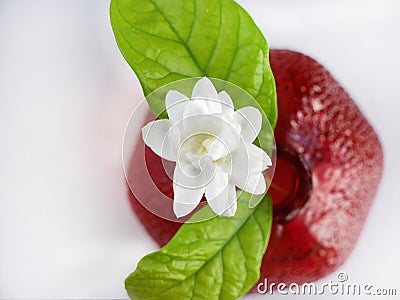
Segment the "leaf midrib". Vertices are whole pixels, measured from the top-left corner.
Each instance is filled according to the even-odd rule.
[[[181,43],[183,45],[195,64],[198,69],[202,74],[203,76],[206,75],[204,71],[200,66],[194,56],[194,55],[191,50],[187,44],[183,39],[178,33],[175,28],[160,8],[156,3],[154,0],[150,0],[150,1],[159,12],[162,17],[166,22],[170,28],[174,33]]]
[[[258,209],[260,209],[261,205],[260,205],[263,200],[264,202],[264,198],[251,213],[249,213],[247,217],[240,222],[240,224],[237,228],[237,230],[233,232],[231,236],[224,242],[223,246],[212,255],[209,259],[204,261],[200,268],[199,268],[194,272],[188,276],[184,280],[172,285],[166,289],[157,294],[150,297],[144,298],[142,299],[155,299],[153,298],[167,292],[173,288],[182,284],[188,280],[192,277],[197,275],[203,268],[219,254],[221,253],[221,256],[223,256],[222,251],[233,239],[233,238],[237,236],[239,231],[244,227],[251,218],[252,217],[255,219],[254,215]],[[262,227],[260,226],[259,222],[255,222],[260,229],[262,232]],[[159,250],[159,251],[164,253],[171,257],[168,252],[163,252],[163,249]],[[239,243],[242,251],[243,253],[243,248],[241,244],[242,243]],[[196,285],[196,281],[194,281],[194,285]],[[222,293],[222,288],[223,284],[221,286],[221,291]],[[247,276],[247,271],[246,273],[246,278]]]
[[[132,29],[147,35],[151,36],[156,37],[178,43],[183,46],[189,56],[197,69],[200,76],[206,76],[208,73],[209,65],[211,61],[214,56],[214,53],[218,43],[218,40],[216,43],[209,59],[209,63],[204,70],[199,64],[193,53],[185,40],[180,36],[175,28],[162,10],[157,3],[153,0],[149,0],[160,15],[164,20],[175,35],[178,40],[174,40],[170,38],[155,35],[149,32],[147,32],[134,26],[126,17],[122,12],[119,6],[118,1],[116,6],[119,14],[122,18]],[[261,79],[262,82],[254,96],[254,98],[258,99],[263,88],[265,81],[265,72]],[[236,49],[231,61],[230,66],[227,71],[227,81],[231,76],[231,70],[237,54],[238,49]],[[141,55],[165,68],[168,72],[172,74],[182,75],[184,74],[179,74],[161,65],[156,61],[139,52]],[[126,40],[121,31],[121,35],[125,40],[131,49],[137,50]],[[238,13],[238,17],[240,21],[240,13]],[[239,31],[238,29],[237,35],[239,35]],[[194,25],[195,20],[192,21]],[[220,13],[220,19],[222,17]],[[192,27],[191,32],[194,29]],[[221,3],[220,8],[221,10]]]

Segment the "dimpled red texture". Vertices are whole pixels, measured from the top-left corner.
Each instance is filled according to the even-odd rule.
[[[297,52],[282,50],[271,50],[270,55],[271,66],[276,80],[278,99],[278,121],[275,131],[275,136],[278,143],[287,145],[302,155],[308,164],[312,173],[313,187],[311,197],[297,217],[285,224],[275,224],[272,229],[270,241],[261,268],[260,283],[267,277],[269,283],[301,283],[315,281],[337,269],[347,258],[354,246],[362,228],[382,175],[383,154],[377,135],[350,97],[322,66],[309,57]],[[145,149],[147,170],[144,166],[142,138],[139,138],[129,171],[128,178],[133,188],[147,189],[139,180],[148,171],[159,191],[148,191],[148,197],[158,197],[160,191],[172,198],[172,183],[163,168],[160,158],[147,148]],[[133,209],[148,232],[160,246],[165,245],[175,233],[181,224],[162,219],[150,213],[129,193]]]

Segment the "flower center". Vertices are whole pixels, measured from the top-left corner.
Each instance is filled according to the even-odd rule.
[[[201,144],[202,146],[202,154],[205,155],[209,154],[210,150],[210,149],[212,145],[216,139],[215,137],[205,134],[204,135],[204,139]]]
[[[217,137],[207,133],[199,133],[189,137],[185,140],[180,148],[179,153],[180,160],[187,164],[191,164],[193,166],[197,169],[201,169],[200,165],[200,161],[203,157],[208,156],[210,157],[215,166],[222,167],[230,156],[230,151]]]
[[[200,158],[204,156],[209,154],[209,151],[212,144],[216,139],[215,137],[209,134],[201,133],[200,134],[196,134],[186,139],[181,146],[179,152],[180,156],[184,161],[193,165],[197,168],[199,168],[198,162]]]

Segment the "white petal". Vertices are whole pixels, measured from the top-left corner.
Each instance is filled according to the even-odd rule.
[[[221,215],[227,211],[229,209],[230,209],[233,203],[231,203],[232,198],[230,196],[230,192],[232,185],[228,184],[227,184],[223,190],[215,197],[211,198],[207,198],[207,191],[208,185],[206,188],[206,198],[208,203],[210,207],[217,215]]]
[[[220,100],[218,98],[214,99],[208,99],[207,97],[207,104],[210,112],[214,114],[221,113],[222,113],[222,106]]]
[[[208,154],[214,159],[212,160],[217,160],[224,157],[231,152],[229,150],[228,148],[221,140],[217,139],[215,139],[211,145],[208,150]]]
[[[207,134],[213,136],[218,136],[222,129],[224,121],[218,116],[212,115],[208,114],[199,114],[184,118],[182,123],[183,127],[181,134],[182,134],[182,140],[184,140],[198,134]],[[193,101],[195,100],[190,100]]]
[[[229,189],[228,202],[228,206],[229,208],[225,211],[224,211],[222,215],[225,216],[230,217],[234,215],[235,215],[237,208],[237,201],[236,190],[235,185],[231,184],[230,184],[228,188]]]
[[[213,178],[212,179],[206,187],[205,195],[207,200],[208,201],[218,197],[227,189],[228,185],[229,178],[228,174],[225,173],[218,170],[216,170],[216,171]]]
[[[189,101],[189,98],[183,94],[175,90],[172,90],[167,93],[166,98],[166,108],[168,115],[168,116],[172,123],[176,123],[177,122],[183,118],[183,113]]]
[[[265,170],[270,166],[272,166],[272,162],[271,159],[264,150],[258,147],[253,144],[246,144],[247,149],[249,157],[250,166],[249,167],[249,174],[253,174],[261,172]]]
[[[221,101],[222,109],[222,113],[230,117],[233,117],[234,111],[234,106],[231,98],[227,92],[223,91],[219,93],[219,98]]]
[[[211,182],[216,171],[215,168],[215,164],[212,162],[210,157],[203,157],[199,160],[198,164],[200,168],[196,168],[191,164],[186,164],[179,159],[177,163],[174,172],[173,180],[174,184],[178,185],[184,188],[193,189],[199,189],[204,187]]]
[[[186,106],[183,112],[183,117],[184,119],[189,117],[194,116],[205,114],[209,114],[210,112],[208,107],[207,102],[202,99],[192,99],[194,100],[190,100],[188,104]]]
[[[178,218],[185,216],[195,209],[200,202],[204,193],[204,188],[198,189],[187,189],[174,184],[174,196],[173,209],[176,216]]]
[[[221,119],[221,125],[220,127],[221,129],[218,134],[218,137],[228,150],[230,154],[231,153],[235,151],[239,145],[241,136],[240,135],[239,128],[235,126],[235,122],[230,122],[227,120]]]
[[[193,89],[192,95],[192,99],[200,98],[208,100],[206,102],[210,112],[213,113],[221,113],[222,111],[221,103],[220,102],[217,91],[212,83],[208,78],[204,77],[197,82]]]
[[[176,160],[176,152],[172,148],[170,141],[167,137],[170,129],[171,128],[171,124],[170,120],[162,119],[164,120],[159,120],[153,121],[149,123],[142,128],[142,136],[145,144],[151,148],[153,152],[154,152],[159,156],[167,160],[174,161]]]
[[[219,159],[217,163],[220,170],[228,174],[231,174],[232,172],[232,159],[231,155],[228,155],[223,158],[224,159]]]
[[[249,193],[259,195],[259,194],[263,194],[266,190],[266,186],[265,179],[262,173],[259,174],[250,176],[235,177],[235,178],[231,177],[231,182],[233,183],[241,189]]]
[[[241,128],[241,134],[244,140],[249,143],[253,142],[258,135],[261,129],[262,123],[262,116],[260,112],[257,108],[251,106],[247,106],[238,110],[234,113],[234,119],[240,124]]]
[[[241,140],[238,146],[235,151],[231,154],[232,160],[232,177],[243,176],[248,176],[255,175],[265,170],[267,167],[272,165],[271,159],[264,150],[252,144],[245,143]]]
[[[266,187],[265,180],[261,172],[271,165],[271,161],[267,154],[260,148],[252,144],[241,143],[237,149],[232,155],[232,171],[230,181],[241,189],[253,194],[261,194],[265,192]]]
[[[198,98],[196,97],[204,98],[219,99],[218,94],[212,82],[207,77],[203,77],[205,78],[200,79],[195,85],[192,92],[192,98]]]
[[[174,195],[174,202],[176,202],[184,204],[188,204],[197,205],[200,201],[204,194],[205,189],[203,188],[195,189],[185,188],[180,186],[176,184],[173,185]]]
[[[181,140],[182,122],[178,122],[178,123],[173,124],[167,134],[166,141],[168,141],[170,148],[173,153],[173,157],[176,159],[177,154],[179,150],[179,148],[181,144]]]

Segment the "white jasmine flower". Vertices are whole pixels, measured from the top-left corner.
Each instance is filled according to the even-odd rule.
[[[260,148],[252,144],[261,130],[262,116],[259,110],[250,106],[235,110],[230,96],[224,91],[218,94],[211,81],[205,77],[196,83],[192,93],[191,99],[179,92],[174,90],[168,92],[166,96],[166,108],[169,118],[150,122],[141,130],[145,144],[151,148],[156,154],[167,160],[176,162],[173,181],[174,198],[173,211],[178,218],[186,215],[196,208],[204,195],[210,207],[216,214],[226,216],[234,216],[237,206],[236,187],[252,194],[263,194],[267,188],[262,172],[272,165],[270,157]]]

